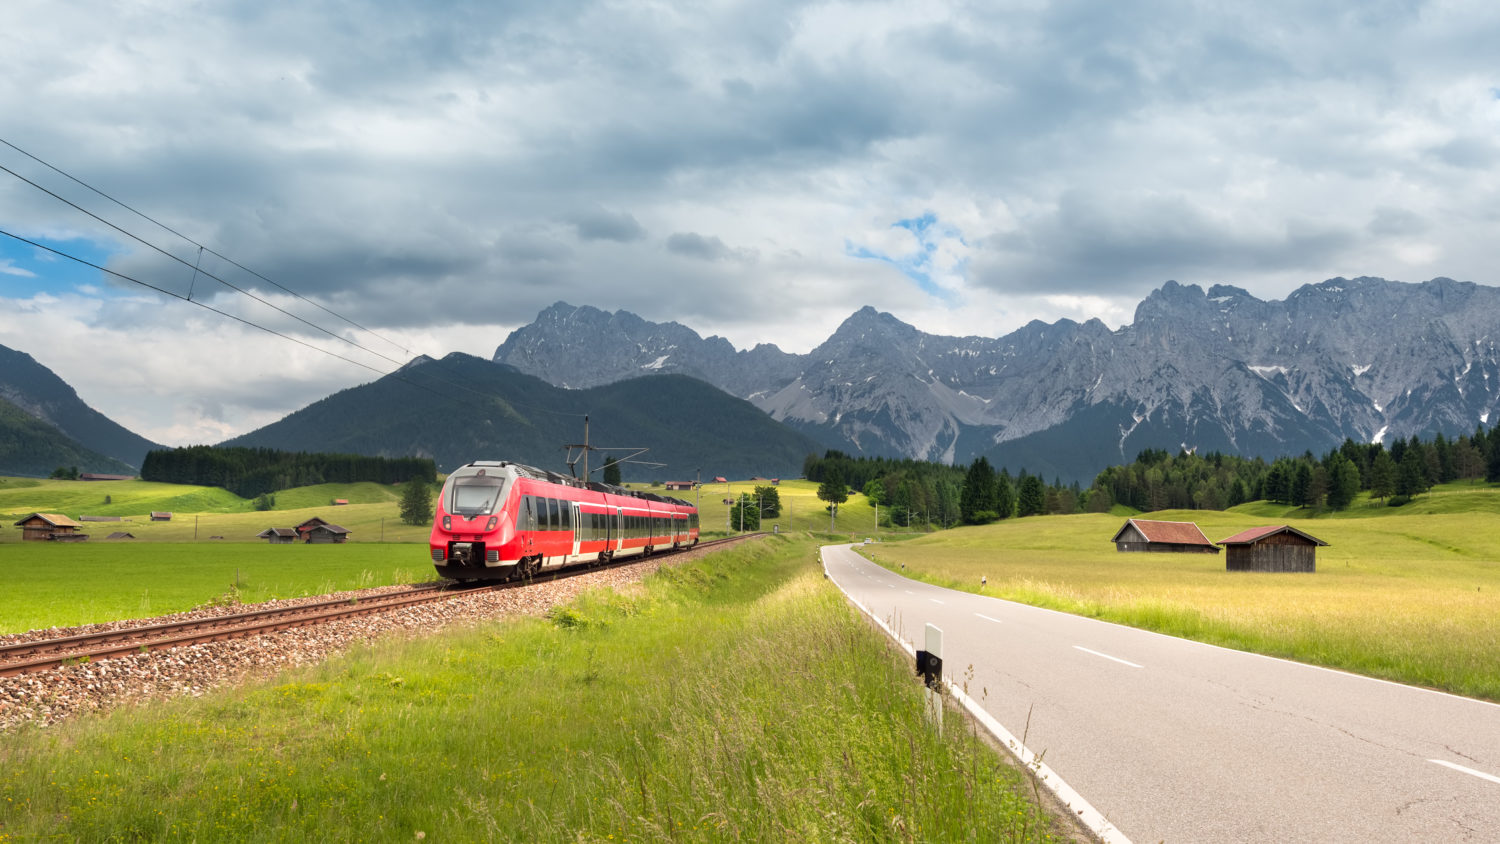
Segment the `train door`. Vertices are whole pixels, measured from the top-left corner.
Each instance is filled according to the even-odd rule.
[[[576,502],[568,502],[567,505],[571,511],[570,515],[571,517],[570,524],[572,531],[572,556],[576,559],[580,553],[580,537],[582,523],[580,505]]]
[[[615,541],[612,547],[615,551],[624,546],[622,541],[623,536],[622,530],[623,524],[623,509],[617,507],[611,520],[613,523],[613,533]]]

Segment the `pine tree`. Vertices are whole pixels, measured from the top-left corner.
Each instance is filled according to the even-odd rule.
[[[960,510],[963,521],[969,524],[980,524],[990,522],[1002,517],[999,505],[996,475],[985,457],[981,456],[972,463],[966,475],[960,495]]]
[[[1010,518],[1015,514],[1016,508],[1014,490],[1009,473],[1003,467],[996,480],[996,504],[999,518],[1004,519]]]
[[[622,483],[622,473],[618,461],[612,456],[606,456],[603,468],[603,483],[618,486]]]
[[[1038,476],[1026,475],[1021,478],[1017,500],[1017,512],[1019,516],[1041,515],[1045,512],[1046,506],[1044,484]]]
[[[1382,450],[1376,454],[1372,463],[1370,485],[1371,497],[1378,499],[1383,499],[1394,495],[1396,491],[1396,465],[1389,452]]]
[[[434,513],[431,487],[419,476],[414,476],[404,485],[400,502],[400,515],[403,522],[413,525],[424,525],[429,524]]]

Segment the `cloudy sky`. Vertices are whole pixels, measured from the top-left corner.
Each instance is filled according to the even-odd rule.
[[[374,379],[416,354],[491,353],[509,332],[558,299],[683,324],[746,348],[761,341],[805,353],[865,304],[933,333],[999,336],[1034,318],[1129,322],[1137,301],[1164,282],[1237,284],[1268,300],[1327,277],[1369,275],[1414,282],[1442,275],[1494,285],[1500,203],[1500,6],[1490,3],[732,2],[233,2],[8,0],[0,19],[0,231],[0,343],[28,353],[72,384],[88,403],[137,432],[166,444],[213,442],[258,427],[335,390]],[[202,303],[362,363],[363,367],[255,329],[184,300]],[[159,222],[153,224],[37,162],[38,158]],[[132,277],[126,282],[11,235]],[[223,285],[249,290],[284,314]]]

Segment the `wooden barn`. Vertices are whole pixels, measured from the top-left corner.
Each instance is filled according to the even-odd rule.
[[[688,491],[692,490],[694,486],[694,482],[688,481],[669,481],[664,484],[666,490],[671,491]]]
[[[79,541],[88,537],[77,532],[82,526],[77,522],[65,516],[40,512],[29,515],[14,524],[21,528],[23,541]]]
[[[1315,572],[1316,547],[1328,544],[1289,525],[1252,528],[1219,541],[1226,548],[1226,571],[1294,572]]]
[[[1112,540],[1120,552],[1178,552],[1219,553],[1220,549],[1205,536],[1195,523],[1129,519],[1115,535]]]
[[[269,528],[256,535],[260,538],[266,539],[269,544],[294,544],[298,537],[297,529],[292,528]]]
[[[313,544],[341,544],[346,542],[350,530],[334,524],[326,523],[307,529],[303,534],[306,543]]]
[[[173,516],[173,512],[159,511],[152,511],[150,514],[150,521],[171,521]]]

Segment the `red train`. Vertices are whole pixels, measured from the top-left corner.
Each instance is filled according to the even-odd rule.
[[[450,473],[439,494],[430,541],[431,556],[439,575],[459,580],[505,580],[583,562],[602,562],[617,558],[691,546],[699,539],[698,509],[686,501],[572,478],[511,462],[475,461]]]

